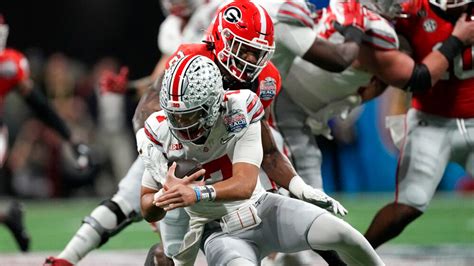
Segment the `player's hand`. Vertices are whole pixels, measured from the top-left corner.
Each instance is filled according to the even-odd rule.
[[[109,92],[122,94],[126,92],[128,80],[128,74],[129,72],[128,67],[123,66],[120,70],[118,75],[110,71],[104,71],[100,77],[99,79],[99,83],[100,89],[102,93],[106,93]]]
[[[83,143],[74,143],[73,145],[72,143],[72,148],[76,165],[76,167],[80,170],[85,170],[91,167],[91,150],[89,146]]]
[[[327,194],[320,190],[315,188],[313,188],[308,185],[302,194],[301,199],[302,200],[320,207],[325,209],[337,215],[345,216],[348,212],[341,203],[327,195]]]
[[[339,31],[344,28],[351,26],[355,27],[361,30],[361,31],[365,31],[364,14],[365,10],[358,0],[331,0],[329,4],[331,10],[335,17],[335,28]]]
[[[163,192],[161,196],[159,196],[154,202],[155,206],[162,208],[166,211],[169,211],[178,208],[189,206],[195,204],[197,200],[196,195],[194,189],[186,185],[182,184],[178,184],[167,190]]]
[[[474,21],[470,20],[466,20],[467,16],[464,12],[459,19],[457,21],[453,30],[452,35],[456,37],[466,45],[473,45],[474,43]]]
[[[175,174],[175,170],[177,165],[175,161],[169,168],[167,173],[167,177],[164,184],[163,185],[163,189],[164,187],[165,191],[177,185],[199,186],[201,186],[205,184],[204,180],[199,181],[195,181],[200,177],[202,177],[205,173],[205,169],[202,169],[189,176],[185,176],[185,177],[181,179],[176,177]]]

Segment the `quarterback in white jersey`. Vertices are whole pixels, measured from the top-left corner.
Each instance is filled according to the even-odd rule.
[[[264,111],[258,97],[252,91],[240,90],[225,93],[222,86],[222,77],[216,64],[207,57],[197,55],[183,57],[165,71],[160,98],[161,111],[153,114],[146,120],[145,127],[137,133],[137,148],[145,164],[146,170],[142,180],[141,207],[145,219],[150,222],[161,219],[167,211],[184,207],[190,216],[190,228],[177,255],[172,258],[176,265],[193,265],[202,240],[209,265],[254,265],[271,252],[292,252],[320,248],[339,250],[347,263],[366,265],[383,265],[383,263],[361,234],[344,222],[320,208],[305,202],[265,192],[258,183],[258,174],[263,155],[260,124]],[[189,178],[177,179],[174,175],[174,165],[168,169],[168,161],[178,158],[192,158],[202,163],[205,170],[205,180],[198,184]],[[220,220],[220,224],[212,225],[215,219]]]

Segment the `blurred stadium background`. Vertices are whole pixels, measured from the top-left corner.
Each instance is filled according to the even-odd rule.
[[[18,253],[14,241],[5,228],[0,227],[0,265],[39,265],[46,255],[55,255],[61,250],[79,226],[82,219],[101,201],[115,192],[117,183],[127,170],[136,154],[130,120],[138,99],[135,93],[126,94],[121,105],[105,106],[112,109],[105,110],[98,99],[97,81],[98,73],[104,69],[118,69],[121,64],[130,67],[130,79],[140,78],[150,73],[160,55],[156,45],[156,36],[163,17],[157,0],[136,1],[90,0],[63,1],[57,0],[44,1],[16,0],[12,1],[0,1],[0,9],[11,29],[7,45],[25,53],[30,61],[33,78],[72,129],[77,138],[91,145],[96,163],[94,170],[85,173],[76,171],[66,164],[58,137],[36,121],[14,94],[8,97],[3,117],[10,130],[10,157],[6,168],[1,171],[0,186],[0,208],[4,209],[12,198],[23,201],[26,212],[26,224],[32,237],[32,253],[28,255]],[[377,210],[392,199],[395,185],[396,151],[389,142],[380,113],[386,99],[382,98],[363,106],[352,124],[334,123],[336,138],[333,142],[318,137],[324,156],[323,173],[325,188],[328,193],[334,192],[351,213],[344,219],[364,233]],[[381,249],[382,256],[394,265],[474,265],[474,181],[457,165],[453,164],[448,167],[436,197],[427,212],[399,237]],[[159,240],[147,223],[139,223],[131,226],[90,256],[93,260],[85,260],[81,265],[140,265],[148,247]],[[111,112],[117,114],[111,121],[107,114]],[[317,2],[316,6],[324,6],[325,2]]]

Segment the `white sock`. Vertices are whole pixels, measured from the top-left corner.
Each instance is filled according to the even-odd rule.
[[[65,259],[71,263],[76,264],[89,253],[89,252],[98,247],[101,241],[101,238],[97,231],[90,225],[84,222],[79,229],[67,245],[63,251],[59,254],[58,258]],[[90,215],[95,218],[105,229],[111,229],[117,227],[117,219],[115,214],[111,210],[104,206],[100,204]]]

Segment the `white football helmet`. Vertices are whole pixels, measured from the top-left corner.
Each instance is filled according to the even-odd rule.
[[[441,9],[446,11],[448,9],[459,7],[470,3],[474,1],[472,0],[429,0],[430,3],[440,8]]]
[[[8,39],[9,28],[7,24],[6,25],[3,17],[0,13],[0,52],[1,52],[5,49],[6,45],[7,37]]]
[[[217,66],[213,61],[206,57],[198,55],[189,55],[183,57],[166,69],[163,79],[160,95],[160,104],[167,116],[169,126],[173,135],[179,140],[183,142],[190,142],[195,141],[208,134],[216,122],[220,114],[220,109],[223,99],[224,92],[221,74]]]

